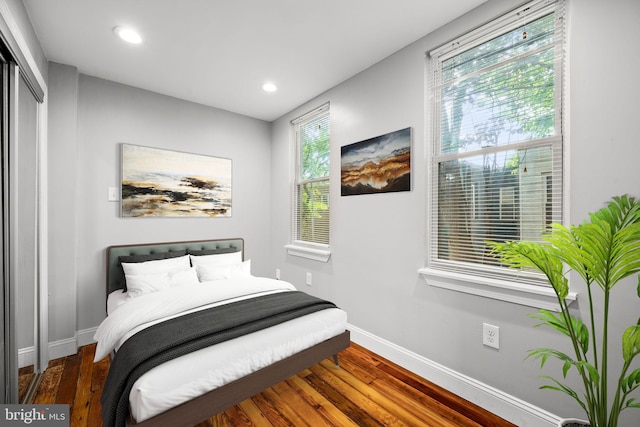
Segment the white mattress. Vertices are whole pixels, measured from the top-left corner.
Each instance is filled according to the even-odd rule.
[[[339,334],[345,331],[347,318],[346,313],[339,309],[327,309],[299,318],[180,357],[155,368],[143,375],[134,385],[130,395],[131,414],[136,421],[140,422],[159,414],[175,406],[249,374]],[[108,304],[109,312],[128,300],[127,295],[117,291],[109,296]]]

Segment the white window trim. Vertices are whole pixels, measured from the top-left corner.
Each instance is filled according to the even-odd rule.
[[[297,240],[293,240],[292,242],[284,246],[289,255],[326,263],[329,261],[331,255],[330,246],[316,243]],[[327,103],[301,116],[290,121],[293,125],[329,110],[330,104]],[[293,158],[296,159],[293,163],[292,171],[293,175],[293,184],[294,188],[296,184],[296,176],[298,172],[298,143],[296,134],[294,135],[293,154]],[[295,211],[295,194],[291,200],[292,218],[291,228],[296,227],[294,211]]]
[[[285,245],[288,254],[290,255],[304,258],[327,263],[331,255],[331,252],[328,245],[314,244],[308,242],[294,241],[293,243]]]
[[[503,280],[474,276],[425,267],[418,270],[418,272],[430,286],[451,290],[483,297],[504,301],[537,308],[542,308],[552,311],[558,312],[560,308],[555,291],[550,287],[524,284]],[[570,291],[565,301],[569,304],[576,300],[578,294]]]
[[[556,294],[552,287],[539,285],[521,283],[509,280],[507,275],[501,279],[464,274],[432,267],[431,250],[429,245],[427,263],[426,267],[418,269],[418,273],[425,281],[430,286],[488,298],[558,312],[560,308]],[[564,112],[564,118],[558,123],[563,123],[563,176],[563,222],[567,219],[569,210],[567,185],[568,167],[569,132],[567,124],[569,117],[569,84],[568,79],[563,82],[562,89],[562,101]],[[532,17],[538,17],[543,14],[548,6],[557,3],[558,0],[537,0],[522,6],[487,24],[486,29],[488,34],[492,34],[492,29],[505,28],[505,22],[510,21],[512,16],[525,12],[530,12]],[[451,51],[461,44],[466,44],[475,39],[474,44],[481,44],[493,36],[487,35],[479,38],[474,34],[479,30],[475,30],[459,38],[454,42],[446,44],[429,52],[427,58],[443,53],[447,56],[451,55]],[[433,163],[430,159],[427,163],[427,206],[431,206],[433,202],[432,186]],[[431,88],[425,87],[426,94],[428,118],[433,116],[433,104]],[[565,40],[565,49],[564,74],[569,75],[568,44]],[[434,235],[430,228],[433,223],[429,210],[427,217],[428,228],[427,238],[431,239]],[[578,294],[570,290],[565,300],[569,305],[577,299]],[[427,126],[427,138],[430,143],[433,139],[431,127],[428,121]],[[566,20],[569,15],[565,10],[564,16]],[[428,73],[430,68],[427,62],[426,69]],[[565,22],[565,32],[568,26]],[[567,7],[565,3],[562,7]]]

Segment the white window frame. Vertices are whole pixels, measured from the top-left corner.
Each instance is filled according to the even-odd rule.
[[[427,84],[430,95],[426,105],[430,116],[427,124],[429,144],[435,148],[427,161],[428,176],[427,191],[427,232],[428,248],[427,267],[417,270],[427,283],[432,286],[489,298],[555,311],[559,310],[556,294],[549,285],[540,280],[540,276],[525,272],[507,271],[503,268],[484,265],[470,266],[461,271],[456,268],[457,262],[435,259],[432,242],[437,238],[437,220],[435,210],[430,208],[438,201],[435,193],[438,189],[438,185],[434,183],[434,175],[437,165],[434,159],[437,155],[436,133],[439,126],[436,120],[437,110],[432,78],[434,74],[433,67],[437,57],[452,56],[483,43],[520,26],[523,19],[530,21],[554,11],[566,20],[564,0],[537,0],[524,5],[461,37],[429,53],[432,66]],[[567,141],[563,118],[567,116],[567,87],[563,80],[564,70],[560,70],[556,77],[556,87],[560,88],[556,96],[556,122],[559,127],[561,142],[559,146],[560,153],[567,148]],[[566,180],[561,178],[562,186],[562,197],[563,213],[566,218]],[[571,291],[566,300],[570,303],[576,299],[576,293]],[[566,156],[563,156],[562,171],[566,170]],[[566,50],[566,36],[563,32],[562,39]],[[566,67],[566,54],[560,66]]]
[[[300,240],[298,238],[298,232],[299,228],[297,211],[299,190],[298,192],[298,187],[306,182],[317,181],[326,181],[330,184],[330,174],[324,178],[305,181],[300,181],[301,155],[301,138],[298,130],[301,125],[317,118],[323,115],[329,115],[329,104],[327,103],[291,121],[294,132],[293,142],[293,162],[294,166],[293,171],[294,176],[292,185],[291,212],[291,243],[284,245],[289,255],[300,257],[322,262],[328,262],[331,255],[330,247],[328,244],[324,244]],[[329,211],[331,211],[330,202],[329,203]]]

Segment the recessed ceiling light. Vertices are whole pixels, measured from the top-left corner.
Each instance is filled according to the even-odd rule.
[[[267,92],[274,92],[277,90],[277,86],[275,84],[271,83],[265,83],[262,87],[263,90]]]
[[[133,44],[138,44],[142,42],[140,35],[134,30],[129,28],[121,27],[118,26],[113,29],[114,33],[123,40]]]

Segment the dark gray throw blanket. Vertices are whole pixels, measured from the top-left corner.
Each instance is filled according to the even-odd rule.
[[[130,338],[120,347],[111,364],[101,398],[104,427],[125,426],[129,411],[129,395],[135,381],[152,368],[179,356],[308,314],[336,306],[332,303],[298,291],[291,291],[256,297],[192,313],[151,326],[139,332]]]

